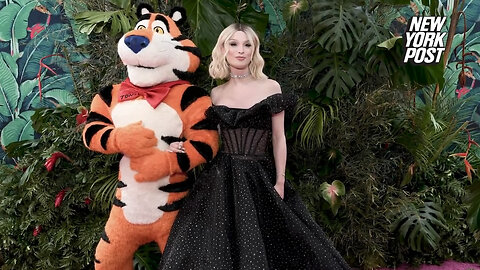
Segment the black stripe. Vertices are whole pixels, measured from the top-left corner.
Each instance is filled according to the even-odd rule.
[[[198,99],[204,96],[208,96],[208,94],[204,89],[197,86],[189,86],[185,91],[183,94],[181,101],[181,107],[182,111],[183,111]]]
[[[170,212],[178,210],[181,208],[185,200],[185,197],[181,199],[170,204],[167,204],[163,206],[160,206],[157,208],[165,212]]]
[[[145,20],[149,20],[151,16],[151,14],[149,13],[141,15],[138,17],[139,22],[140,21]]]
[[[96,258],[94,258],[94,262],[98,264],[102,263],[99,261],[101,260],[99,260]]]
[[[193,177],[189,177],[184,181],[176,183],[170,184],[160,187],[159,186],[159,190],[166,192],[182,192],[187,191],[191,189],[194,183],[194,179]]]
[[[184,35],[180,35],[174,38],[172,38],[172,41],[180,41],[188,39],[188,37]]]
[[[114,86],[110,85],[103,88],[99,91],[99,94],[102,99],[107,105],[109,108],[111,105],[112,97],[112,93],[113,87]]]
[[[204,157],[206,161],[210,161],[213,157],[213,152],[211,147],[207,144],[203,142],[190,140],[190,142],[200,154]]]
[[[167,32],[171,33],[170,32],[169,23],[167,19],[163,16],[159,14],[157,16],[156,14],[155,20],[159,20],[163,22],[166,26],[167,28]]]
[[[104,230],[101,235],[101,239],[105,241],[106,243],[110,244],[110,242],[109,238],[106,233],[105,230]]]
[[[217,130],[217,125],[216,123],[212,121],[207,118],[208,119],[204,119],[198,122],[194,125],[190,128],[192,129],[197,130]]]
[[[117,184],[117,188],[123,188],[128,186],[122,181],[118,181]]]
[[[101,145],[104,150],[107,150],[107,144],[110,134],[111,133],[113,129],[109,129],[107,130],[102,134],[101,138],[100,142],[101,140]]]
[[[94,112],[90,112],[87,118],[87,124],[95,121],[99,121],[108,124],[113,124],[110,119],[98,113]]]
[[[117,198],[115,196],[114,202],[113,200],[113,205],[120,207],[122,207],[126,206],[126,204]]]
[[[177,49],[189,52],[198,57],[199,58],[201,58],[201,52],[199,48],[198,47],[186,46],[181,46],[177,45],[176,47],[175,45],[175,49]]]
[[[195,75],[196,74],[192,72],[182,71],[181,71],[177,69],[173,69],[174,74],[180,79],[182,80],[191,81],[194,79]]]
[[[181,141],[183,142],[187,140],[185,138],[181,138],[173,136],[161,136],[161,139],[168,144],[170,144],[174,142],[177,142]]]
[[[177,153],[177,161],[182,171],[186,172],[190,167],[190,162],[188,157],[187,154],[183,153]]]
[[[90,146],[90,143],[93,137],[97,132],[106,127],[108,126],[104,125],[96,124],[88,127],[85,133],[85,138],[87,146]]]

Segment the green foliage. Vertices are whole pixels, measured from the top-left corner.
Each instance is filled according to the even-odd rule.
[[[137,19],[136,14],[136,7],[132,4],[130,0],[109,0],[110,4],[114,6],[117,10],[109,11],[87,11],[81,12],[75,16],[75,20],[77,21],[80,32],[88,35],[93,32],[97,33],[101,33],[105,27],[113,37],[120,33],[125,33],[133,29],[133,27],[136,23]]]
[[[297,30],[297,23],[299,19],[301,13],[308,10],[309,6],[308,1],[304,0],[299,0],[301,1],[290,1],[286,3],[285,4],[283,10],[283,19],[284,19],[289,30],[292,34],[294,36]]]
[[[431,248],[437,249],[440,241],[440,236],[434,228],[435,225],[440,227],[444,226],[443,224],[444,220],[441,207],[439,205],[432,202],[422,202],[422,205],[416,205],[409,203],[403,204],[408,200],[404,200],[399,203],[398,208],[392,210],[392,214],[395,221],[392,225],[392,230],[398,230],[399,235],[402,242],[407,242],[410,248],[415,251],[420,251]],[[429,246],[424,247],[425,243]]]
[[[423,91],[421,96],[423,100],[418,97],[417,102],[424,102],[424,105],[413,106],[410,104],[404,107],[403,113],[398,115],[397,128],[397,134],[396,142],[409,151],[414,159],[414,167],[422,171],[426,170],[434,162],[439,158],[441,158],[441,154],[457,139],[460,132],[467,126],[467,122],[463,123],[458,123],[455,116],[459,109],[461,102],[444,96],[440,96],[435,104],[432,101],[432,91]],[[401,184],[407,184],[412,179],[407,179]],[[407,174],[413,175],[414,171],[408,171]]]
[[[322,147],[304,148],[299,144],[289,147],[288,171],[292,173],[293,182],[313,216],[323,228],[352,267],[367,269],[411,263],[439,263],[446,259],[476,262],[480,254],[480,244],[475,233],[468,228],[466,221],[467,211],[473,204],[466,200],[466,190],[469,185],[463,162],[457,158],[448,157],[448,148],[443,148],[438,157],[421,169],[417,168],[410,184],[401,188],[400,183],[409,165],[413,163],[415,156],[396,141],[409,129],[398,129],[399,125],[415,118],[412,96],[403,89],[393,89],[384,85],[380,78],[371,78],[350,97],[338,101],[338,117],[331,123],[325,126]],[[338,213],[334,216],[328,203],[322,196],[322,182],[332,183],[335,179],[344,183],[346,192],[339,200]],[[435,121],[446,131],[441,113],[434,112]],[[440,102],[438,110],[446,114],[448,102]],[[462,132],[455,137],[454,142],[463,142],[466,135]],[[434,129],[432,119],[428,118],[430,128]],[[472,166],[478,164],[472,157]],[[453,125],[453,134],[458,126]],[[436,153],[434,148],[430,153]],[[419,139],[411,137],[414,141]]]
[[[325,125],[330,121],[335,118],[338,110],[335,104],[331,105],[329,104],[325,104],[319,105],[313,102],[306,100],[300,100],[297,106],[296,113],[295,111],[294,119],[300,119],[296,134],[298,138],[301,145],[306,148],[311,148],[320,146],[322,142],[322,138],[324,130]]]
[[[314,12],[313,18],[313,22],[315,26],[315,32],[319,34],[318,43],[329,52],[335,53],[347,51],[352,48],[358,39],[359,35],[359,31],[361,31],[364,18],[365,18],[361,12],[361,7],[356,5],[355,1],[351,1],[345,0],[332,2],[327,0],[317,1],[312,7]]]
[[[114,155],[108,157],[91,152],[84,147],[81,138],[81,127],[77,126],[75,117],[78,112],[74,107],[59,107],[55,109],[40,109],[32,116],[33,128],[42,135],[39,139],[12,143],[7,148],[7,153],[19,161],[16,167],[4,166],[0,167],[0,198],[0,252],[4,257],[7,269],[83,269],[92,267],[94,249],[102,231],[107,217],[107,210],[110,206],[110,199],[102,198],[93,184],[97,179],[105,175],[116,176],[118,160]],[[72,160],[58,159],[52,171],[48,172],[44,166],[46,160],[57,150],[65,154]],[[58,207],[55,207],[56,197],[64,189],[65,196]],[[34,236],[33,232],[39,225],[42,229],[38,236]],[[87,199],[93,200],[89,205]]]
[[[320,187],[322,191],[322,197],[330,204],[333,215],[337,215],[338,211],[340,207],[340,202],[338,197],[341,196],[345,195],[345,188],[344,184],[340,181],[336,180],[331,183],[333,184],[329,184],[326,182],[322,183]]]
[[[467,217],[469,225],[471,226],[472,230],[480,230],[480,182],[476,181],[478,182],[474,184],[468,189],[469,193],[467,199],[467,201],[470,205],[468,212],[468,217]]]
[[[214,46],[221,31],[229,25],[236,22],[245,23],[251,26],[258,34],[260,38],[264,37],[265,32],[268,21],[268,15],[254,10],[251,5],[245,4],[237,6],[234,1],[224,0],[182,0],[182,4],[187,12],[187,18],[190,24],[194,42],[201,51],[203,56],[209,56]]]
[[[7,54],[2,53],[0,59],[0,104],[4,105],[0,107],[0,114],[4,116],[14,117],[14,111],[17,105],[18,100],[19,96],[19,88],[14,75],[11,70],[7,64],[8,58]]]
[[[19,54],[19,47],[18,40],[25,38],[27,35],[28,18],[31,11],[36,6],[37,2],[32,0],[15,0],[10,3],[6,6],[0,10],[0,25],[2,25],[0,32],[0,40],[5,41],[11,41],[12,53],[13,55],[18,56]]]

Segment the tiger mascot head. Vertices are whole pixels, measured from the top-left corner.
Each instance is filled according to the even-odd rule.
[[[118,47],[118,53],[122,61],[127,67],[128,76],[132,84],[141,87],[148,87],[162,83],[182,79],[188,79],[193,72],[198,68],[200,61],[200,51],[195,44],[181,33],[178,26],[186,20],[186,14],[185,9],[178,7],[173,8],[169,16],[158,13],[154,13],[152,7],[147,4],[140,4],[137,9],[137,16],[139,20],[133,30],[128,32],[119,40]]]

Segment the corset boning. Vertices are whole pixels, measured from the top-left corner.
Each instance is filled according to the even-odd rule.
[[[268,147],[271,140],[271,130],[266,130],[250,128],[237,128],[235,129],[221,129],[222,147],[222,152],[229,154],[253,156],[263,156],[267,155]]]

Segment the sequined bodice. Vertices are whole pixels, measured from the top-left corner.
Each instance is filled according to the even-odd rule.
[[[219,125],[222,143],[222,147],[221,152],[229,154],[236,154],[250,156],[262,156],[266,155],[271,144],[271,135],[272,125],[271,120],[272,114],[283,111],[283,100],[281,94],[275,94],[266,98],[247,109],[232,108],[222,105],[213,105],[207,112],[207,118]]]

